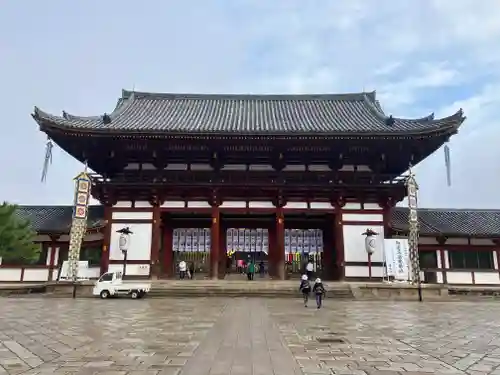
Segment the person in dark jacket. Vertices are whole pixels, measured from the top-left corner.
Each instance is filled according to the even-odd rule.
[[[194,277],[195,270],[195,266],[194,262],[191,262],[189,266],[189,271],[190,279],[193,279]]]
[[[303,274],[305,275],[302,275],[301,282],[299,288],[303,296],[304,306],[307,307],[309,296],[311,289],[309,281],[307,275]]]
[[[265,274],[265,266],[263,261],[261,260],[259,264],[259,273],[261,278],[263,278]]]
[[[319,310],[322,306],[322,301],[326,292],[326,291],[322,282],[320,278],[317,278],[313,287],[313,294],[314,292],[316,299],[317,307]]]

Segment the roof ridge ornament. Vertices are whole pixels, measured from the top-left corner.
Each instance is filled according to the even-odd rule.
[[[104,113],[104,115],[102,117],[103,124],[107,125],[111,124],[112,121],[110,115],[109,115],[106,113]]]
[[[393,116],[394,115],[389,115],[385,120],[385,124],[388,126],[393,126],[395,124],[395,120]]]

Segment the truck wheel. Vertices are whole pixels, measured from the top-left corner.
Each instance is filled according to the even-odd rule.
[[[132,299],[136,299],[140,298],[139,295],[140,295],[138,291],[135,290],[131,292],[131,297]]]
[[[144,291],[140,291],[138,297],[139,299],[144,297],[146,293]]]
[[[105,299],[109,298],[110,295],[108,290],[102,290],[100,293],[100,297],[101,299]]]

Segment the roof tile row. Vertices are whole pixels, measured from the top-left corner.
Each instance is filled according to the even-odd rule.
[[[393,134],[424,134],[449,128],[452,134],[465,119],[461,110],[446,118],[435,120],[433,115],[418,119],[389,118],[382,110],[374,92],[368,93],[311,95],[224,95],[164,94],[123,91],[116,108],[104,121],[104,116],[81,117],[64,112],[62,117],[49,114],[35,107],[33,117],[42,127],[47,126],[86,131],[116,132],[195,133],[265,134],[324,134]]]

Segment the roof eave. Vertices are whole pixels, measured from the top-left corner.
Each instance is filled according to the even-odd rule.
[[[99,136],[137,136],[157,138],[166,136],[183,138],[198,137],[208,138],[213,137],[254,137],[258,138],[277,137],[286,137],[290,138],[298,136],[308,138],[322,137],[334,138],[338,137],[375,138],[379,138],[383,137],[387,138],[430,137],[437,135],[446,135],[451,136],[457,133],[462,121],[434,128],[426,129],[419,131],[397,132],[379,132],[375,133],[365,132],[326,132],[322,133],[300,132],[287,133],[275,132],[256,133],[252,132],[240,132],[236,133],[218,132],[162,132],[155,130],[131,130],[107,128],[103,129],[76,128],[61,124],[56,122],[38,118],[32,115],[35,120],[39,125],[40,130],[48,134],[54,131],[70,134],[78,135]]]

